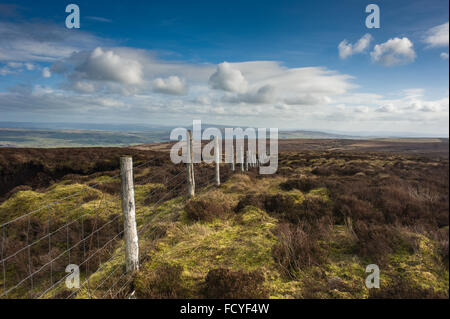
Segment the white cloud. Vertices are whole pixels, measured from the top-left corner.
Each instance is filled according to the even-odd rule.
[[[449,46],[449,22],[442,24],[434,27],[428,30],[427,33],[425,40],[429,47],[436,47]]]
[[[42,76],[45,78],[50,78],[51,76],[51,72],[49,68],[48,67],[44,67],[42,70]]]
[[[30,71],[34,70],[35,68],[34,64],[30,63],[25,63],[24,65],[27,70]]]
[[[45,61],[49,62],[58,60],[62,58],[68,57],[74,52],[95,47],[105,41],[81,30],[74,32],[61,26],[37,23],[24,23],[16,24],[14,23],[0,22],[0,61]]]
[[[125,106],[125,103],[122,101],[117,99],[109,98],[99,98],[95,100],[97,103],[105,107],[112,108],[117,107],[121,107]]]
[[[339,55],[341,59],[345,59],[355,54],[364,52],[369,46],[373,38],[370,34],[366,34],[361,38],[354,44],[348,43],[348,41],[344,39],[344,40],[339,43],[338,47]]]
[[[166,79],[158,78],[153,81],[154,91],[161,93],[176,95],[183,95],[187,93],[187,88],[184,80],[179,78],[178,76],[170,76]]]
[[[211,99],[207,96],[199,96],[194,99],[194,103],[199,103],[203,105],[210,105],[211,103]]]
[[[107,23],[111,23],[112,21],[112,20],[107,18],[94,16],[86,16],[86,20],[87,19],[95,21],[103,22]]]
[[[96,91],[96,88],[94,84],[89,82],[83,81],[77,81],[72,83],[71,88],[76,91],[82,93],[92,93]]]
[[[120,55],[112,50],[104,50],[100,47],[97,47],[89,54],[84,62],[76,68],[80,76],[85,79],[116,82],[124,84],[140,84],[142,81],[142,65],[137,61]]]
[[[264,104],[274,102],[276,97],[275,87],[269,84],[268,84],[256,89],[255,89],[245,93],[241,93],[233,96],[226,96],[224,99],[225,101],[233,103],[239,103],[260,104]]]
[[[163,59],[153,51],[122,47],[104,46],[105,41],[98,41],[90,35],[77,32],[67,33],[57,28],[47,29],[55,32],[50,40],[30,29],[35,26],[9,28],[7,33],[2,33],[4,24],[0,22],[0,74],[34,69],[45,72],[38,62],[49,61],[54,63],[48,67],[51,75],[59,74],[63,81],[51,87],[26,85],[0,91],[0,111],[3,117],[7,113],[28,117],[37,116],[76,120],[116,121],[120,119],[137,122],[149,116],[152,120],[174,124],[185,123],[194,118],[215,123],[219,122],[240,125],[260,125],[268,127],[326,128],[330,129],[349,128],[362,130],[381,129],[390,125],[395,129],[448,130],[448,98],[425,100],[423,91],[415,89],[388,97],[378,94],[352,91],[356,86],[354,77],[322,67],[308,67],[292,68],[275,61],[250,61],[215,65],[208,63],[190,63]],[[415,54],[409,39],[396,39],[378,45],[372,54],[373,61],[389,65],[414,60]],[[354,44],[344,43],[343,48],[351,48],[351,54],[363,52],[370,46],[370,36],[366,35]],[[66,36],[71,37],[72,41],[66,41]],[[6,34],[10,42],[1,36]]]
[[[449,58],[449,53],[445,52],[442,52],[440,55],[441,58],[445,60],[448,60]]]
[[[11,69],[5,66],[4,66],[0,68],[0,75],[2,76],[6,76],[6,75],[15,73],[16,72]]]
[[[285,103],[289,105],[310,105],[327,104],[331,102],[331,100],[328,96],[322,95],[303,94],[305,95],[300,95],[293,97],[287,98],[285,99]]]
[[[393,104],[385,104],[380,106],[375,110],[376,112],[387,113],[391,113],[395,111],[395,108]]]
[[[216,73],[212,74],[209,80],[210,85],[214,89],[222,90],[232,92],[236,92],[243,93],[247,91],[248,84],[247,81],[239,69],[234,69],[231,63],[223,62],[217,66]]]
[[[413,43],[409,39],[405,37],[401,38],[397,38],[390,39],[384,43],[375,45],[374,50],[370,53],[373,61],[382,64],[386,66],[391,66],[395,65],[406,64],[414,61],[416,57],[416,54],[413,48]]]
[[[4,66],[0,68],[0,75],[16,74],[25,71],[33,71],[36,67],[35,65],[31,63],[27,63],[11,61],[12,62],[7,62]]]

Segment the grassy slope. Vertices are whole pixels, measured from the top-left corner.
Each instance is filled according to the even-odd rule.
[[[329,237],[319,245],[328,258],[326,263],[301,269],[294,278],[286,277],[272,255],[272,249],[279,241],[272,231],[280,221],[260,209],[248,205],[239,213],[207,222],[189,220],[184,209],[186,198],[180,197],[172,199],[155,209],[144,201],[147,194],[159,184],[136,185],[136,205],[139,225],[150,225],[148,229],[143,229],[140,241],[143,263],[140,270],[132,280],[138,297],[144,295],[154,270],[163,264],[182,266],[181,284],[186,298],[201,298],[204,281],[209,270],[220,267],[248,271],[256,270],[264,274],[266,287],[271,298],[300,298],[304,297],[327,298],[368,298],[368,291],[364,284],[366,276],[365,268],[372,260],[358,256],[355,252],[356,239],[346,226],[334,225]],[[418,249],[412,253],[400,247],[388,256],[388,268],[381,268],[381,286],[395,285],[394,278],[400,276],[410,282],[412,286],[430,289],[448,295],[449,283],[448,271],[436,255],[437,246],[434,242],[422,235],[414,234],[419,242]],[[327,190],[323,188],[314,189],[308,192],[284,191],[278,186],[287,178],[279,176],[257,179],[237,174],[218,188],[204,189],[198,198],[217,198],[233,207],[245,193],[273,194],[282,193],[300,203],[308,196],[314,196],[329,200]],[[82,188],[81,184],[72,184],[62,181],[50,187],[43,193],[22,190],[0,205],[1,219],[6,220],[40,206],[46,202],[62,198]],[[120,277],[124,264],[123,252],[118,245],[117,257],[102,265],[102,269],[90,277],[90,282],[78,294],[78,298],[93,298],[108,297],[108,288],[114,283],[117,287],[126,285],[126,278]],[[102,200],[108,203],[108,210],[103,210],[104,214],[117,214],[120,210],[117,197],[102,193],[98,199],[89,200],[81,206],[80,210],[72,211],[70,204],[75,205],[77,199],[61,205],[58,210],[61,218],[70,220],[98,206]],[[106,175],[85,182],[111,181]],[[36,215],[44,220],[49,216],[44,211]],[[94,291],[87,288],[97,287],[100,282],[105,284]],[[340,282],[336,288],[329,283]],[[374,161],[371,165],[382,165]],[[58,292],[65,290],[59,286]],[[34,288],[39,291],[40,286]],[[94,193],[99,191],[89,190]]]

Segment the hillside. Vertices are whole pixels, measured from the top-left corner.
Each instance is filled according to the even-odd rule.
[[[82,238],[81,229],[86,233],[104,226],[89,245],[73,249],[70,256],[62,254],[52,265],[54,278],[50,278],[47,267],[35,277],[31,289],[29,281],[6,297],[37,297],[53,282],[62,277],[69,258],[72,263],[81,263],[89,255],[95,256],[87,267],[81,266],[83,286],[80,291],[69,291],[61,284],[43,294],[43,298],[128,298],[131,294],[137,298],[448,298],[449,281],[448,258],[449,170],[448,156],[408,153],[400,149],[396,152],[357,150],[322,150],[316,142],[314,149],[281,151],[277,175],[260,176],[254,167],[245,173],[232,172],[224,165],[222,171],[223,184],[217,188],[210,183],[211,166],[204,164],[196,166],[197,194],[193,200],[186,197],[184,168],[168,162],[167,153],[141,149],[9,150],[1,163],[3,201],[0,205],[0,224],[52,201],[64,198],[88,187],[88,191],[35,214],[33,218],[7,227],[6,256],[52,230],[51,252],[47,240],[32,248],[34,270],[45,264],[49,259],[64,252],[66,235],[73,244]],[[133,155],[135,163],[135,192],[142,265],[136,274],[124,275],[123,243],[120,235],[121,215],[119,196],[118,157],[124,154]],[[8,288],[27,276],[27,251],[7,261],[6,281]],[[381,289],[365,288],[366,268],[370,263],[379,265],[381,273]],[[41,167],[20,179],[15,175],[14,165]],[[59,231],[69,221],[78,219],[80,215],[84,218]],[[24,230],[28,227],[30,237],[24,237]],[[95,255],[105,244],[99,258]],[[25,186],[24,180],[34,180]],[[46,226],[50,218],[53,225]]]

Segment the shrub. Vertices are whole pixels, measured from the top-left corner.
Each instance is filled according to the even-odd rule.
[[[301,203],[296,196],[289,194],[260,194],[258,195],[252,194],[246,196],[241,199],[235,209],[236,212],[240,211],[247,206],[253,206],[257,208],[262,209],[279,219],[296,224],[300,222],[306,222],[317,227],[320,224],[327,225],[332,223],[333,212],[331,203],[316,196],[307,196]]]
[[[288,215],[295,211],[297,206],[296,199],[294,196],[287,194],[276,194],[274,195],[266,195],[262,197],[264,207],[266,211],[276,215],[278,215],[278,217],[282,217]]]
[[[307,196],[302,203],[298,205],[296,211],[292,212],[287,216],[287,220],[293,223],[298,223],[299,221],[306,222],[310,225],[319,228],[323,226],[331,225],[333,222],[333,213],[332,206],[330,202],[319,197],[311,196]]]
[[[268,298],[268,291],[263,286],[265,279],[263,274],[257,271],[247,272],[241,271],[233,271],[229,269],[219,268],[210,270],[207,275],[205,281],[205,289],[204,294],[206,298],[221,299],[249,299]]]
[[[225,195],[220,192],[209,192],[203,197],[199,197],[193,198],[188,201],[185,206],[185,211],[189,219],[197,221],[205,221],[209,222],[217,218],[225,218],[231,213],[232,209],[232,203],[230,199]]]
[[[100,183],[96,188],[101,191],[105,192],[111,195],[116,195],[120,194],[121,190],[121,186],[119,182],[108,182],[106,183]]]
[[[172,265],[165,263],[153,269],[147,269],[143,271],[135,281],[137,295],[141,298],[156,299],[171,299],[186,298],[186,289],[181,286],[181,276],[183,271],[183,267],[179,265]]]
[[[382,213],[374,209],[370,203],[366,201],[358,199],[355,195],[344,195],[342,196],[338,196],[334,202],[334,216],[336,217],[335,222],[339,224],[344,224],[347,218],[351,218],[355,220],[363,220],[372,222],[383,223],[384,221],[384,217]]]
[[[100,197],[98,193],[92,193],[88,194],[87,193],[84,197],[83,195],[82,201],[85,203],[95,200],[99,199]]]
[[[303,176],[297,179],[290,179],[285,182],[281,183],[280,186],[281,189],[289,191],[293,189],[297,189],[303,192],[308,192],[313,189],[318,187],[319,186],[319,182],[315,179]]]
[[[145,196],[144,203],[145,205],[149,205],[153,203],[155,203],[167,193],[167,190],[164,184],[156,184],[152,187],[151,187],[147,194]]]
[[[261,195],[249,194],[240,199],[234,210],[235,212],[239,212],[240,211],[247,206],[253,206],[260,209],[265,209],[264,201],[264,197]]]
[[[272,254],[275,260],[280,266],[283,273],[291,278],[295,278],[298,272],[303,269],[314,265],[318,265],[325,261],[323,253],[318,244],[317,237],[314,233],[305,231],[306,226],[293,225],[285,223],[278,226],[275,232],[279,239],[280,243],[274,246],[272,250]]]
[[[369,298],[374,299],[448,299],[449,295],[439,291],[435,291],[432,289],[428,289],[415,286],[412,285],[411,282],[406,279],[399,276],[395,276],[391,284],[385,287],[381,287],[378,289],[369,289]]]
[[[394,226],[388,225],[370,224],[363,221],[358,221],[355,223],[354,230],[358,240],[358,250],[360,255],[373,258],[377,262],[382,263],[386,261],[386,255],[395,252],[405,252],[411,254],[417,250],[418,243],[416,237],[403,234],[399,228]]]
[[[438,244],[438,251],[441,258],[443,262],[447,269],[448,271],[449,265],[449,230],[448,226],[444,228],[439,230],[436,235]]]

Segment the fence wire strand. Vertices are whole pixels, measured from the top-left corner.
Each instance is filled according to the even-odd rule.
[[[124,266],[126,261],[119,262],[110,271],[95,287],[91,287],[90,280],[93,275],[101,271],[114,259],[124,254],[125,246],[121,240],[124,230],[120,222],[121,214],[117,215],[99,227],[99,214],[102,209],[109,213],[110,209],[109,202],[106,197],[106,193],[102,191],[102,196],[96,203],[93,210],[88,210],[82,213],[74,219],[65,221],[63,225],[59,226],[55,222],[57,205],[96,188],[106,182],[100,182],[88,186],[80,190],[15,218],[0,225],[1,238],[0,253],[0,263],[2,267],[3,285],[3,292],[0,297],[6,296],[29,280],[30,284],[29,296],[33,299],[33,292],[36,288],[34,277],[49,266],[49,285],[44,291],[37,295],[37,299],[44,298],[50,291],[54,299],[58,288],[72,273],[70,272],[55,281],[54,266],[55,262],[66,255],[69,265],[78,255],[72,252],[77,246],[83,245],[81,252],[83,261],[77,267],[85,266],[86,278],[78,289],[73,290],[67,297],[68,299],[74,297],[85,288],[90,297],[104,286],[110,278],[114,278],[114,283],[104,293],[102,298],[108,296],[114,298],[119,297],[133,279],[133,274],[127,273]],[[186,164],[182,164],[180,169],[173,171],[164,171],[142,176],[139,185],[145,185],[156,178],[163,176],[164,193],[151,206],[150,211],[156,211],[170,196],[175,195],[181,190],[180,186],[187,183],[186,179],[178,180],[179,176],[186,172]],[[26,234],[26,245],[7,256],[6,253],[6,246],[8,239],[6,232],[6,227],[27,217]],[[7,262],[27,251],[27,275],[12,286],[8,288],[6,273]],[[47,232],[39,238],[32,240],[30,234],[32,227],[31,216],[45,209],[49,209],[47,224]],[[34,270],[31,249],[48,238],[48,252],[49,260]],[[201,166],[201,178],[202,182],[196,185],[197,194],[207,190],[209,186],[214,185],[214,164],[205,166]],[[100,231],[117,221],[117,234],[101,246],[99,237]],[[52,239],[59,233],[65,230],[65,250],[53,257],[53,246]],[[70,235],[76,224],[81,222],[81,239],[74,243]],[[153,218],[152,218],[138,226],[138,235],[141,235],[153,225]],[[87,216],[93,216],[95,212],[95,221],[90,234],[86,232],[85,222]],[[132,168],[132,170],[140,169],[147,165],[163,158],[165,154],[142,163]],[[89,267],[89,261],[98,256],[98,268],[90,274]],[[102,255],[107,247],[113,250],[109,258],[102,262]],[[155,196],[160,189],[157,188],[144,195],[148,198]],[[75,203],[74,211],[80,209],[84,202]],[[140,256],[139,265],[145,260],[147,251]],[[114,241],[121,242],[119,248],[114,248]],[[123,269],[120,277],[115,277],[119,269]],[[114,179],[121,176],[124,171],[110,178]],[[157,231],[153,229],[146,237],[151,236]],[[172,176],[164,178],[164,174],[169,172]],[[125,283],[119,287],[123,278],[126,278]],[[207,173],[212,167],[212,173]],[[50,229],[56,224],[56,229]]]

